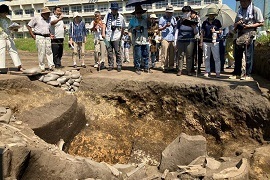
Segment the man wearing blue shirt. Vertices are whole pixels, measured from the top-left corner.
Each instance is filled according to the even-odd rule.
[[[162,56],[161,61],[161,67],[163,68],[164,72],[167,72],[168,70],[172,70],[174,67],[175,47],[174,49],[174,39],[175,27],[177,22],[174,16],[173,15],[174,10],[172,5],[167,5],[165,13],[165,15],[160,18],[159,23],[159,31],[161,31],[161,35],[162,39],[161,44],[161,52]]]

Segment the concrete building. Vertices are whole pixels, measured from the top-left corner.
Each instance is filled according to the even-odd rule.
[[[16,34],[16,38],[30,37],[26,26],[32,17],[40,14],[42,7],[46,6],[53,10],[54,6],[58,5],[62,7],[62,11],[64,12],[65,16],[63,20],[68,30],[68,24],[73,20],[72,17],[73,12],[79,12],[82,16],[85,23],[90,23],[93,19],[94,15],[94,11],[99,10],[103,16],[108,12],[110,5],[113,1],[107,0],[78,0],[74,1],[70,0],[14,0],[10,2],[6,1],[5,3],[9,6],[11,10],[11,14],[10,16],[11,20],[18,23],[22,26]],[[181,11],[182,7],[186,5],[190,5],[194,9],[198,11],[205,6],[212,3],[222,4],[222,0],[167,0],[147,5],[143,5],[143,8],[148,10],[147,12],[148,14],[155,13],[159,17],[163,16],[166,6],[169,4],[173,5],[175,10],[174,15],[177,16],[181,15]],[[120,8],[119,12],[123,14],[127,23],[132,17],[131,13],[134,11],[134,7],[126,7],[127,1],[122,1],[116,0],[119,4]]]

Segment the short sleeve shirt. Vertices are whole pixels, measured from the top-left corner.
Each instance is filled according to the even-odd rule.
[[[135,45],[144,45],[148,44],[148,27],[147,18],[143,16],[142,19],[139,20],[139,19],[135,17],[131,19],[129,25],[128,29],[132,32],[132,43]],[[143,27],[139,30],[134,29],[138,26],[139,26]]]
[[[159,21],[159,28],[160,28],[164,27],[169,21],[171,24],[171,26],[167,27],[163,30],[161,31],[161,35],[162,39],[163,39],[167,41],[174,41],[174,39],[175,27],[177,22],[174,16],[170,17],[171,18],[164,16],[162,16]]]
[[[36,33],[45,34],[50,34],[50,23],[51,19],[49,16],[48,20],[46,20],[41,16],[35,16],[37,17],[33,17],[28,24],[31,28],[34,28],[34,32]]]
[[[258,7],[254,6],[253,15],[255,16],[251,19],[247,19],[246,21],[248,21],[244,23],[248,24],[252,24],[265,22],[264,21],[264,19],[261,11]],[[243,19],[246,19],[247,9],[243,9],[243,12],[242,13]],[[248,28],[249,29],[245,29],[241,32],[245,33],[250,31],[254,31],[254,29]],[[237,16],[235,20],[235,22],[237,22],[241,19]]]
[[[208,19],[204,21],[202,25],[202,29],[204,33],[203,42],[212,42],[212,33],[211,29],[213,28],[217,31],[219,31],[220,30],[222,26],[220,21],[218,19],[214,19],[212,23],[212,25],[208,20]],[[220,40],[220,36],[218,34],[216,41],[219,41]]]
[[[126,25],[125,26],[125,21],[123,16],[119,13],[118,12],[115,16],[110,13],[107,13],[104,18],[103,21],[103,22],[106,26],[105,32],[106,40],[111,41],[113,41],[120,40],[121,36],[121,32],[123,28],[124,29]]]
[[[56,38],[64,38],[64,25],[63,20],[58,21],[55,25],[51,25],[50,27],[51,35],[52,33],[55,37]],[[59,18],[54,15],[51,16],[51,21],[57,20]]]

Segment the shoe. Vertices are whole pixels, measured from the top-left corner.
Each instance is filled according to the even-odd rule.
[[[77,65],[73,65],[74,68],[77,68]]]
[[[204,73],[204,77],[209,77],[209,73]]]
[[[54,71],[55,67],[53,66],[52,65],[49,69],[49,71]]]
[[[216,73],[216,78],[220,78],[220,73]]]
[[[191,76],[192,76],[192,73],[190,72],[186,75]]]
[[[117,72],[121,72],[121,66],[117,66]]]
[[[246,77],[245,76],[241,76],[240,79],[241,80],[246,80]]]
[[[108,71],[112,71],[113,69],[113,67],[108,67]]]
[[[138,68],[135,72],[137,75],[141,75],[141,72]]]
[[[245,80],[252,80],[252,77],[251,76],[247,76],[246,75]]]
[[[86,65],[81,65],[81,67],[86,68]]]
[[[228,78],[230,79],[240,79],[242,77],[239,76],[233,75]]]
[[[177,76],[181,76],[181,72],[180,69],[177,73]]]
[[[98,68],[98,66],[100,65],[96,64],[95,63],[94,68]]]

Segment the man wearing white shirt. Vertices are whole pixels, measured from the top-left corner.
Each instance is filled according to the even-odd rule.
[[[53,38],[51,41],[52,45],[53,59],[55,66],[55,68],[60,68],[64,67],[61,64],[61,60],[63,53],[63,49],[64,33],[65,27],[62,19],[63,19],[61,8],[62,7],[56,6],[54,9],[54,15],[51,16],[51,25],[50,29],[52,36],[53,34]]]

